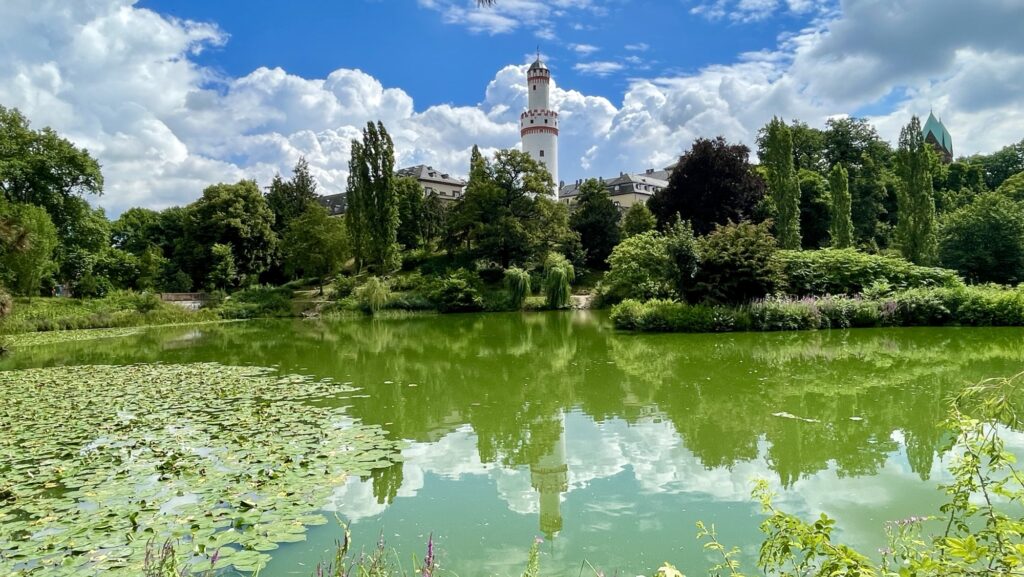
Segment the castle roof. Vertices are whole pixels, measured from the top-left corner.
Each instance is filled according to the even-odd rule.
[[[936,118],[931,112],[923,128],[923,135],[926,140],[929,134],[934,137],[935,141],[947,151],[952,152],[953,148],[951,135],[941,121]]]
[[[397,175],[402,176],[411,177],[421,181],[429,181],[456,186],[463,186],[467,183],[461,179],[439,171],[430,166],[424,165],[418,165],[405,168],[396,171]]]
[[[529,70],[549,70],[545,63],[541,60],[539,56],[538,57],[530,67]]]

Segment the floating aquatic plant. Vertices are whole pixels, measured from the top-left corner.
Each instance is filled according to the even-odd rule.
[[[298,376],[276,377],[270,369],[203,364],[62,367],[0,372],[0,542],[0,575],[62,576],[140,574],[148,547],[153,540],[174,540],[176,553],[197,570],[232,566],[246,572],[262,567],[279,543],[303,540],[306,526],[327,522],[317,512],[331,491],[347,474],[362,475],[395,462],[398,448],[376,427],[361,425],[346,417],[335,397],[353,390],[345,385]]]

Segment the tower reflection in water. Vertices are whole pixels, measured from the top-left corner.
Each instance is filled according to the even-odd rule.
[[[540,517],[539,524],[541,532],[550,540],[563,528],[563,522],[561,511],[561,495],[568,490],[568,470],[565,454],[565,440],[564,413],[560,412],[556,418],[558,435],[557,439],[550,447],[546,453],[530,465],[531,487],[539,493],[540,503]]]

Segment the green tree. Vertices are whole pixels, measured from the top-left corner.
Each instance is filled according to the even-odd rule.
[[[614,247],[619,243],[621,234],[619,226],[620,212],[602,184],[595,179],[588,179],[579,186],[578,205],[570,217],[570,227],[578,233],[586,252],[586,264],[592,268],[607,269],[607,259]]]
[[[928,265],[935,262],[937,255],[937,229],[934,199],[930,169],[932,149],[924,140],[919,119],[914,115],[910,122],[901,132],[896,160],[897,168],[902,184],[898,191],[898,203],[899,209],[897,231],[897,239],[900,244],[900,249],[905,258],[916,264]]]
[[[58,242],[56,229],[45,209],[25,203],[5,203],[0,211],[0,218],[18,228],[20,238],[18,243],[9,245],[5,243],[0,249],[0,263],[3,269],[3,276],[5,284],[16,293],[27,296],[38,295],[43,278],[52,272],[54,251]]]
[[[207,284],[213,289],[229,289],[237,286],[239,279],[239,275],[233,248],[230,244],[214,243],[210,250],[211,265],[207,278]]]
[[[976,198],[972,203],[945,216],[940,230],[939,253],[942,265],[957,270],[967,279],[974,282],[991,282],[1014,284],[1024,281],[1024,206],[998,193],[984,193]]]
[[[631,206],[625,213],[622,220],[622,237],[627,238],[653,230],[656,226],[656,221],[654,216],[644,203],[638,203]]]
[[[153,240],[160,220],[160,213],[151,209],[141,208],[130,208],[121,214],[111,225],[111,241],[114,247],[121,249],[136,255],[141,255],[157,242]]]
[[[493,162],[488,162],[475,148],[471,161],[470,177],[463,200],[454,208],[450,219],[449,248],[454,249],[461,247],[475,257],[492,260],[504,268],[514,263],[524,264],[531,259],[541,260],[547,252],[570,239],[565,209],[546,197],[553,186],[550,175],[544,167],[525,153],[514,150],[503,150],[496,153]]]
[[[111,287],[119,289],[140,289],[141,278],[142,274],[139,257],[127,251],[114,247],[108,247],[97,253],[92,269],[92,275],[98,279],[102,278],[109,282]]]
[[[1024,172],[1020,172],[1007,178],[996,190],[999,194],[1016,201],[1024,201]]]
[[[659,228],[666,228],[678,217],[690,221],[697,234],[706,234],[712,231],[716,225],[732,221],[736,222],[752,218],[755,210],[764,196],[765,188],[764,182],[749,162],[749,148],[740,144],[729,144],[722,136],[712,140],[698,139],[689,151],[685,153],[671,175],[668,186],[655,194],[648,202],[648,207],[657,219]]]
[[[423,241],[427,243],[434,243],[443,237],[446,226],[448,214],[448,210],[445,202],[436,193],[432,192],[423,200],[421,231],[423,237]]]
[[[831,221],[829,231],[832,248],[849,248],[853,246],[853,224],[851,214],[851,199],[848,187],[848,171],[840,164],[835,164],[830,172],[829,179],[832,200]]]
[[[286,270],[295,279],[300,275],[318,277],[320,294],[323,294],[324,281],[336,275],[341,269],[348,257],[348,237],[343,219],[330,216],[325,208],[317,204],[310,204],[300,216],[292,220],[282,236],[282,249]]]
[[[362,142],[353,140],[348,193],[347,198],[346,223],[352,238],[352,246],[358,267],[362,268],[364,263],[381,272],[391,271],[399,265],[399,254],[397,236],[399,223],[398,200],[394,185],[394,154],[393,143],[383,124],[369,122],[363,132]]]
[[[73,197],[66,200],[65,207],[71,207],[76,216],[71,226],[62,233],[58,226],[59,243],[57,248],[56,257],[58,268],[58,277],[64,282],[74,284],[84,278],[90,277],[92,273],[91,264],[96,262],[96,256],[110,246],[111,232],[111,224],[102,208],[92,209],[83,198]],[[86,281],[92,284],[92,278]]]
[[[544,266],[545,277],[544,282],[545,297],[548,308],[555,309],[565,308],[570,304],[571,294],[571,284],[574,279],[575,273],[573,265],[562,255],[556,253],[552,253],[545,259]]]
[[[848,170],[849,186],[851,197],[851,214],[855,232],[855,241],[872,248],[887,245],[889,228],[894,224],[895,207],[889,184],[892,179],[886,167],[890,164],[892,153],[890,146],[879,136],[875,128],[864,119],[854,118],[836,118],[828,120],[824,134],[824,160],[827,166],[841,164]]]
[[[364,154],[364,148],[362,142],[357,140],[352,140],[349,164],[349,172],[347,180],[345,218],[346,226],[350,239],[350,246],[355,260],[356,268],[360,271],[364,266],[369,245],[369,232],[367,220],[369,207],[367,197],[365,167],[363,158]]]
[[[793,163],[793,144],[791,132],[786,124],[779,117],[774,117],[767,125],[764,132],[765,136],[764,156],[761,160],[767,171],[768,188],[772,195],[776,211],[775,226],[779,243],[784,249],[797,249],[801,247],[800,226],[800,189]]]
[[[218,184],[207,187],[200,198],[189,207],[189,216],[186,227],[188,249],[193,252],[190,267],[194,279],[201,281],[206,279],[211,270],[212,245],[219,244],[230,246],[237,271],[238,284],[243,286],[256,282],[260,274],[267,270],[276,251],[278,239],[272,228],[274,216],[255,181],[243,180],[235,184]]]
[[[800,216],[801,244],[804,249],[817,249],[828,245],[829,237],[830,216],[832,208],[832,199],[830,194],[828,181],[820,173],[805,169],[801,169],[798,174],[801,198],[800,205]]]
[[[74,229],[82,213],[88,206],[79,196],[86,194],[102,194],[103,179],[98,162],[84,149],[80,149],[51,129],[31,130],[29,121],[16,109],[10,109],[0,106],[0,189],[6,199],[12,202],[33,204],[44,208],[50,216],[63,245]]]
[[[1007,179],[1013,175],[1024,171],[1024,138],[1019,142],[1005,147],[989,155],[977,155],[970,158],[971,164],[979,164],[983,170],[985,182],[989,190],[995,190]]]
[[[699,245],[691,225],[688,221],[676,221],[665,233],[665,248],[673,265],[667,273],[675,280],[675,288],[677,296],[684,298],[693,293],[694,285],[694,280],[700,268],[700,254]]]
[[[267,203],[275,217],[274,230],[279,234],[287,227],[290,222],[304,212],[308,204],[316,202],[318,195],[316,182],[310,171],[308,163],[304,157],[300,157],[293,169],[292,178],[286,181],[282,179],[280,175],[275,175],[266,195]]]
[[[422,186],[414,177],[399,177],[394,180],[395,191],[398,201],[399,224],[396,236],[398,243],[406,248],[417,248],[425,238],[423,230],[426,226],[425,217],[425,205],[424,190]]]

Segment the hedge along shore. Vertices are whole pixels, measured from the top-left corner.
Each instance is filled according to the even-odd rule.
[[[628,299],[612,307],[611,318],[616,329],[649,332],[710,332],[811,330],[837,328],[916,326],[1024,326],[1024,287],[1010,288],[992,285],[925,287],[902,290],[883,295],[857,296],[810,296],[799,298],[783,296],[770,297],[739,306],[724,306],[686,303],[667,299],[654,299],[644,302]]]

